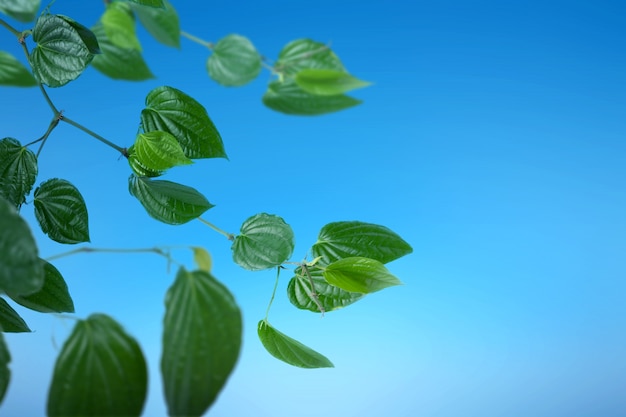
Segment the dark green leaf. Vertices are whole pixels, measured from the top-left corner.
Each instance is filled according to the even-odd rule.
[[[127,149],[128,155],[128,162],[132,170],[137,176],[142,177],[157,177],[163,175],[165,171],[158,171],[150,169],[141,162],[137,156],[133,145]]]
[[[37,44],[30,54],[30,59],[35,77],[41,82],[51,87],[59,87],[77,78],[84,70],[94,57],[92,44],[84,41],[85,31],[76,29],[77,23],[63,16],[51,15],[42,15],[38,19],[33,32],[33,39]]]
[[[5,395],[10,381],[11,373],[10,369],[8,365],[11,361],[11,357],[7,346],[2,333],[2,329],[0,329],[0,405],[3,400]]]
[[[45,313],[51,312],[55,312],[59,313],[64,312],[74,313],[74,305],[67,286],[60,272],[51,264],[44,260],[41,260],[44,266],[45,277],[43,287],[36,293],[29,295],[23,295],[13,294],[7,291],[12,300],[21,305],[32,310]]]
[[[34,195],[35,214],[43,232],[56,242],[70,244],[89,242],[88,215],[86,206],[82,196],[76,187],[66,180],[58,179],[51,179],[44,182],[35,190]]]
[[[309,93],[317,95],[335,95],[342,94],[355,89],[369,86],[371,83],[360,80],[343,71],[323,69],[301,69],[295,76],[295,80],[299,87]]]
[[[216,43],[207,62],[207,68],[210,76],[219,83],[226,86],[241,86],[251,81],[257,77],[261,70],[261,58],[254,46],[248,38],[235,34],[231,34],[220,40]]]
[[[164,180],[151,180],[147,178],[131,175],[129,182],[129,192],[138,199],[151,217],[168,224],[183,224],[198,217],[213,206],[203,195],[196,190],[190,187]]]
[[[345,95],[323,96],[308,93],[300,88],[293,79],[285,79],[282,81],[275,81],[269,84],[268,89],[262,99],[264,104],[268,107],[279,112],[292,115],[319,115],[343,110],[357,105],[362,103],[362,101]]]
[[[136,35],[134,18],[130,6],[124,2],[117,1],[108,4],[105,11],[100,20],[105,32],[107,39],[114,45],[120,48],[141,51],[141,45]]]
[[[304,69],[326,69],[346,72],[340,60],[328,46],[318,42],[308,39],[300,39],[291,42],[283,48],[274,67],[277,72],[287,75],[294,75]]]
[[[261,320],[258,324],[258,335],[263,345],[270,354],[280,360],[294,366],[304,368],[319,368],[334,367],[334,365],[324,356],[272,327],[266,320]]]
[[[58,15],[58,17],[64,20],[74,29],[81,39],[85,44],[85,45],[92,54],[99,54],[101,53],[96,35],[89,29],[81,24],[70,18],[62,15]]]
[[[191,164],[193,162],[185,156],[182,148],[174,136],[169,133],[160,131],[151,131],[153,132],[143,133],[138,135],[135,141],[134,148],[134,155],[141,166],[155,172],[161,172],[175,166]]]
[[[139,51],[131,49],[126,49],[115,46],[106,36],[104,29],[101,24],[97,24],[91,29],[97,37],[102,53],[95,56],[91,66],[110,78],[132,81],[141,81],[150,79],[154,77]]]
[[[26,295],[34,293],[44,285],[44,273],[43,266],[39,259],[37,246],[28,225],[18,214],[13,206],[6,200],[0,197],[0,290],[9,291],[15,294]]]
[[[2,298],[0,298],[0,328],[4,332],[16,333],[25,332],[31,332],[27,325],[24,321],[12,307]]]
[[[25,23],[30,22],[35,19],[38,10],[40,6],[40,0],[0,0],[0,12],[4,13],[9,16],[17,20]]]
[[[27,87],[36,86],[37,82],[28,69],[12,55],[4,51],[0,51],[0,85],[22,87]]]
[[[194,99],[181,91],[171,87],[163,86],[151,91],[146,98],[146,107],[141,113],[141,125],[145,132],[158,131],[164,131],[173,135],[180,143],[187,157],[191,159],[206,158],[226,157],[221,136],[210,119],[204,107]]]
[[[242,329],[242,320],[240,310],[229,290],[206,271],[189,272],[181,268],[172,287],[168,290],[165,303],[166,311],[164,320],[163,349],[161,368],[166,402],[168,406],[169,415],[182,416],[202,416],[214,401],[226,382],[237,361],[241,347]]]
[[[403,283],[388,271],[382,263],[373,259],[361,257],[349,257],[334,262],[327,266],[323,271],[323,275],[326,280],[330,284],[351,292],[364,293],[370,293],[378,291],[391,286],[401,285]]]
[[[137,416],[141,415],[147,392],[147,367],[142,351],[136,340],[126,333],[118,323],[108,316],[101,314],[94,314],[78,322],[62,348],[55,365],[52,381],[48,392],[47,415],[52,417],[57,416]]]
[[[321,256],[325,264],[347,257],[362,257],[374,259],[383,263],[388,263],[412,252],[411,246],[393,231],[384,226],[357,221],[343,221],[326,224],[320,231],[317,242],[312,246],[312,256],[317,257]]]
[[[287,288],[288,297],[291,303],[298,308],[320,313],[327,312],[339,309],[351,304],[363,298],[365,294],[349,292],[329,284],[324,278],[320,269],[316,268],[309,268],[310,279],[304,271],[300,267],[295,270],[295,276],[291,279]],[[313,281],[314,294],[311,287],[311,281]],[[323,310],[320,309],[320,304]]]
[[[180,44],[180,27],[178,15],[175,9],[169,1],[163,1],[163,8],[142,6],[131,3],[132,8],[141,23],[152,36],[158,41],[165,45],[179,48]]]
[[[279,216],[262,213],[248,218],[241,226],[240,234],[236,237],[231,247],[234,261],[242,267],[249,270],[261,270],[271,268],[280,265],[292,255],[295,244],[293,231],[290,226]]]
[[[141,5],[158,8],[163,8],[164,6],[164,1],[162,0],[129,0],[130,2],[135,3]]]
[[[29,194],[35,181],[38,172],[37,159],[34,153],[21,145],[16,139],[10,138],[5,138],[0,141],[0,196],[4,197],[16,207],[21,206],[25,200],[25,196]]]

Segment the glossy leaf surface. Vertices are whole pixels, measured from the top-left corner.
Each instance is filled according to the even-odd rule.
[[[295,76],[295,80],[298,86],[308,93],[319,95],[335,95],[342,94],[355,89],[370,86],[369,82],[362,81],[343,71],[324,69],[301,69]]]
[[[44,271],[44,284],[40,290],[30,295],[20,295],[7,292],[13,301],[23,306],[32,310],[45,313],[54,312],[58,313],[65,312],[74,313],[74,305],[67,286],[60,272],[51,264],[44,260],[42,260]]]
[[[325,69],[345,72],[345,69],[340,60],[328,46],[322,43],[314,41],[310,39],[298,39],[287,44],[281,51],[279,57],[274,66],[275,70],[286,75],[295,75],[302,70],[307,69]]]
[[[3,400],[10,382],[11,372],[9,365],[11,361],[11,356],[2,333],[2,329],[0,329],[0,405]]]
[[[134,148],[134,152],[138,161],[141,165],[149,170],[158,172],[164,171],[174,166],[192,164],[191,160],[185,156],[182,148],[174,136],[169,133],[160,131],[151,131],[153,132],[143,133],[138,135],[135,141]]]
[[[249,39],[243,36],[232,34],[223,38],[216,43],[207,62],[207,68],[210,76],[219,83],[225,86],[240,86],[248,83],[257,77],[261,70],[261,57]]]
[[[166,171],[159,171],[151,169],[144,165],[142,161],[138,157],[135,151],[135,147],[132,146],[127,149],[128,155],[128,162],[134,174],[140,177],[157,177],[163,175]]]
[[[362,103],[362,101],[345,95],[324,96],[311,94],[301,89],[294,80],[288,79],[281,81],[274,81],[268,85],[268,89],[263,96],[262,101],[267,107],[279,112],[291,115],[297,115],[312,116],[335,112],[355,106]]]
[[[378,291],[391,286],[402,285],[401,281],[389,272],[381,262],[372,259],[360,257],[351,257],[338,260],[327,266],[323,272],[324,277],[328,283],[348,291],[367,294]]]
[[[0,85],[22,87],[27,87],[36,86],[37,84],[35,79],[27,68],[11,54],[0,50]]]
[[[5,138],[0,141],[0,196],[5,198],[16,207],[18,207],[25,202],[25,196],[29,194],[36,179],[38,171],[37,160],[34,153],[20,144],[16,139],[10,138]]]
[[[150,180],[149,178],[137,177],[132,175],[129,180],[129,192],[138,199],[151,217],[168,224],[183,224],[198,217],[213,206],[203,195],[196,190],[187,186],[164,180]]]
[[[17,20],[25,23],[30,22],[35,19],[38,10],[40,6],[40,0],[0,0],[0,12],[1,12]]]
[[[270,354],[276,358],[293,366],[304,368],[318,368],[335,367],[326,357],[301,343],[277,330],[265,320],[261,320],[258,324],[258,335],[263,345]]]
[[[42,183],[34,192],[34,198],[35,214],[43,232],[56,242],[70,244],[89,242],[88,214],[84,199],[76,187],[66,180],[58,179],[51,179]]]
[[[120,48],[141,51],[141,46],[136,34],[135,27],[135,21],[130,6],[124,2],[118,2],[107,3],[106,10],[100,20],[108,40],[114,45]]]
[[[19,315],[4,299],[5,298],[0,298],[0,327],[3,332],[18,333],[31,331],[27,325],[24,321]]]
[[[241,347],[242,321],[240,310],[228,289],[207,272],[203,271],[188,272],[181,267],[172,286],[168,291],[165,302],[166,310],[164,321],[163,348],[161,367],[166,402],[168,407],[169,415],[182,416],[202,416],[215,400],[226,382],[237,361]]]
[[[240,233],[234,240],[232,247],[234,261],[242,267],[249,270],[261,270],[271,268],[280,265],[292,255],[295,244],[293,231],[290,226],[279,216],[262,213],[248,218],[241,226]]]
[[[131,6],[137,17],[146,30],[159,42],[165,45],[173,47],[180,47],[180,26],[178,14],[169,1],[163,1],[163,8],[159,7],[141,6],[131,2]]]
[[[102,314],[93,314],[85,320],[78,321],[69,337],[64,343],[55,365],[52,381],[48,393],[47,416],[137,416],[141,415],[147,392],[147,366],[142,352],[138,344],[114,319]]]

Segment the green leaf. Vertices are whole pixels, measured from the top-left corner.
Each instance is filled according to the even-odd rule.
[[[105,11],[100,20],[104,29],[106,36],[112,44],[120,48],[141,51],[141,46],[136,34],[135,27],[135,23],[130,6],[124,2],[117,1],[108,4]]]
[[[325,69],[345,72],[345,68],[338,57],[334,53],[327,45],[308,39],[300,39],[291,42],[284,47],[280,53],[274,67],[277,72],[287,75],[295,75],[303,69]]]
[[[140,346],[114,319],[102,314],[93,314],[86,319],[78,321],[69,337],[65,342],[57,359],[48,395],[47,416],[137,416],[141,415],[147,392],[147,366]]]
[[[385,288],[403,284],[400,280],[390,273],[382,263],[373,259],[361,257],[349,257],[334,262],[327,266],[323,271],[323,275],[327,282],[335,286],[351,292],[364,293],[371,293],[381,290]]]
[[[262,213],[249,218],[241,225],[240,235],[236,236],[231,248],[233,252],[233,260],[242,267],[249,270],[261,270],[271,268],[281,264],[290,257],[293,252],[295,244],[293,231],[289,225],[279,216]]]
[[[321,256],[325,264],[347,257],[362,257],[374,259],[383,263],[388,263],[412,252],[411,246],[398,235],[386,227],[379,225],[357,221],[342,221],[327,224],[320,231],[317,242],[312,246],[312,256],[317,257]]]
[[[208,58],[207,67],[209,74],[215,81],[225,86],[240,86],[248,83],[257,77],[261,70],[261,57],[249,39],[240,35],[232,34],[223,38],[216,43],[212,51],[212,55]]]
[[[324,96],[311,94],[301,89],[293,79],[285,79],[282,81],[275,81],[269,84],[268,89],[262,99],[264,104],[271,109],[283,113],[293,115],[319,115],[343,110],[358,105],[363,101],[344,95]]]
[[[306,92],[317,95],[335,95],[342,94],[355,89],[369,86],[371,83],[360,80],[343,71],[330,70],[326,69],[302,69],[296,74],[295,79],[296,83]]]
[[[189,272],[181,268],[172,287],[168,290],[165,303],[166,307],[162,344],[163,348],[161,367],[165,396],[169,415],[184,416],[202,416],[214,401],[226,382],[237,361],[241,347],[242,329],[242,320],[240,310],[229,290],[206,271],[197,271]]]
[[[211,256],[208,251],[201,247],[192,247],[194,255],[194,261],[200,270],[210,273],[212,268],[212,260]]]
[[[290,281],[287,288],[288,297],[291,303],[298,308],[320,313],[333,311],[342,308],[355,302],[363,298],[366,294],[350,292],[329,284],[324,278],[320,269],[316,268],[309,268],[310,279],[299,266],[295,271],[295,275]],[[313,292],[311,286],[311,281],[313,281]],[[323,310],[320,309],[320,304]]]
[[[70,19],[59,15],[42,15],[38,19],[33,32],[33,39],[37,44],[30,54],[30,59],[35,77],[41,82],[51,87],[59,87],[77,78],[92,60],[94,56],[95,47],[93,39],[87,34],[92,32]]]
[[[40,6],[40,0],[0,0],[0,12],[1,12],[19,21],[26,23],[33,21]]]
[[[113,79],[117,79],[131,81],[141,81],[154,78],[154,76],[148,67],[140,52],[132,49],[125,49],[114,45],[107,37],[102,24],[97,24],[91,28],[93,32],[97,37],[102,53],[98,55],[93,59],[92,66],[100,72]]]
[[[101,53],[96,35],[89,29],[83,25],[68,17],[61,15],[57,15],[62,19],[70,25],[74,29],[90,52],[95,55]]]
[[[4,197],[17,208],[25,202],[25,196],[29,194],[35,181],[38,172],[37,159],[34,153],[26,148],[21,146],[20,142],[12,138],[5,138],[0,141],[0,196]]]
[[[40,290],[44,283],[44,270],[39,258],[36,243],[27,224],[8,201],[0,197],[0,290],[9,291],[15,294],[28,295]]]
[[[258,324],[258,336],[266,350],[273,356],[282,361],[294,366],[307,369],[334,367],[329,359],[298,341],[284,334],[273,327],[265,320],[261,320]]]
[[[12,300],[21,305],[32,310],[45,313],[54,312],[60,313],[65,312],[74,313],[74,305],[67,286],[61,274],[53,265],[42,259],[43,266],[45,275],[43,287],[35,293],[30,295],[23,295],[13,294],[7,290],[7,294]]]
[[[140,5],[158,8],[163,8],[164,6],[164,1],[162,0],[128,0],[132,3],[135,3]]]
[[[2,333],[2,329],[0,329],[0,405],[3,400],[5,395],[10,381],[11,373],[10,369],[8,365],[11,361],[11,357],[7,346]]]
[[[163,175],[165,171],[159,171],[150,169],[142,163],[137,156],[135,150],[135,146],[131,146],[127,149],[128,157],[128,162],[132,170],[137,176],[142,177],[157,177]]]
[[[203,195],[193,188],[172,182],[163,180],[151,180],[148,178],[132,176],[129,179],[129,190],[132,195],[137,198],[144,207],[150,216],[162,222],[175,225],[185,223],[198,217],[213,206]]]
[[[138,5],[131,3],[132,8],[141,23],[148,32],[159,42],[167,46],[176,47],[180,47],[180,26],[178,14],[169,1],[163,1],[163,8],[144,6]]]
[[[0,329],[2,329],[2,332],[19,333],[24,332],[31,332],[27,325],[24,321],[12,307],[2,298],[0,298]]]
[[[182,148],[174,136],[169,133],[160,131],[151,131],[151,132],[139,134],[135,140],[134,149],[135,155],[138,161],[141,165],[149,170],[158,172],[163,171],[175,166],[192,164],[191,160],[185,156]]]
[[[84,199],[76,187],[66,180],[58,179],[51,179],[42,183],[34,192],[34,198],[35,214],[43,232],[56,242],[70,244],[89,242],[88,214]]]
[[[194,99],[181,91],[171,87],[163,86],[151,91],[146,98],[146,107],[141,113],[141,122],[144,132],[159,131],[164,131],[173,135],[181,145],[186,156],[191,159],[226,157],[221,136],[210,119],[204,107]]]
[[[28,69],[11,54],[0,50],[0,85],[22,87],[30,87],[38,85],[35,79]]]

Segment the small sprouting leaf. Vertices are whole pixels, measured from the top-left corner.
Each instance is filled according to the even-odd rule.
[[[323,271],[323,275],[327,282],[331,284],[347,291],[367,294],[381,290],[385,288],[403,284],[400,280],[390,273],[382,263],[376,260],[362,257],[349,257],[334,262],[327,266]]]
[[[34,293],[44,285],[44,270],[39,258],[36,243],[26,221],[18,214],[13,206],[6,200],[0,197],[0,290],[9,291],[15,294],[26,295]]]
[[[148,32],[159,42],[167,46],[176,47],[180,47],[180,25],[178,15],[175,9],[168,0],[163,1],[163,8],[138,5],[134,2],[130,3],[133,10],[141,23]]]
[[[234,261],[242,267],[249,270],[261,270],[271,268],[280,265],[292,255],[295,246],[293,230],[281,217],[264,213],[260,213],[249,218],[242,224],[239,235],[235,239],[231,247]]]
[[[323,96],[308,93],[299,87],[293,79],[285,79],[281,81],[274,81],[269,84],[268,89],[262,99],[263,103],[270,109],[283,113],[293,115],[301,115],[310,116],[330,113],[346,109],[362,103],[362,101],[342,94],[331,96]]]
[[[159,171],[150,169],[142,163],[137,156],[135,150],[134,146],[130,146],[127,150],[128,156],[128,162],[130,167],[135,174],[140,177],[157,177],[163,175],[165,171]]]
[[[193,159],[226,157],[221,136],[210,119],[204,107],[194,99],[181,91],[171,87],[163,86],[151,91],[146,98],[146,108],[141,111],[141,125],[144,132],[163,131],[170,133],[178,140],[188,158]]]
[[[241,86],[251,81],[257,77],[261,70],[261,58],[254,46],[248,38],[236,34],[232,34],[223,38],[216,43],[212,51],[212,55],[208,58],[207,67],[209,74],[215,81],[225,86]]]
[[[237,361],[241,347],[242,329],[242,320],[240,310],[229,290],[206,271],[197,271],[189,272],[181,267],[174,283],[167,292],[165,303],[166,307],[162,347],[161,369],[166,402],[169,415],[182,416],[202,416],[214,401],[225,384]]]
[[[282,50],[279,55],[279,59],[275,62],[274,69],[278,72],[287,75],[294,75],[304,69],[325,69],[345,72],[345,69],[338,57],[334,53],[329,46],[309,39],[298,39],[287,44]]]
[[[10,381],[11,373],[9,366],[8,366],[11,361],[11,357],[7,346],[4,339],[4,335],[2,333],[2,329],[0,329],[0,405],[3,400],[5,395]]]
[[[51,312],[55,312],[59,313],[64,312],[74,313],[74,305],[67,286],[60,272],[51,264],[44,260],[42,260],[45,276],[43,287],[35,293],[28,295],[23,295],[13,294],[7,290],[7,294],[12,300],[21,305],[32,310],[45,313]]]
[[[0,329],[4,332],[16,333],[25,332],[31,332],[27,325],[24,321],[18,314],[4,299],[5,298],[0,298]]]
[[[38,10],[40,6],[40,0],[0,0],[0,12],[1,12],[21,22],[28,23],[35,19]]]
[[[100,20],[104,29],[106,35],[109,41],[114,45],[120,48],[141,51],[141,46],[136,34],[135,27],[135,23],[130,6],[124,2],[112,2],[107,5],[105,11]]]
[[[34,153],[21,145],[16,139],[10,138],[5,138],[0,141],[0,196],[4,197],[16,207],[21,206],[25,200],[25,196],[29,194],[35,181],[38,172],[37,159]]]
[[[284,334],[273,327],[265,320],[261,320],[258,324],[258,335],[260,340],[265,348],[271,355],[284,362],[296,367],[313,369],[314,368],[321,368],[334,367],[331,361],[321,354],[306,346],[300,342]]]
[[[144,207],[150,216],[162,222],[175,225],[185,223],[198,217],[213,206],[203,195],[193,188],[165,180],[151,180],[148,178],[132,176],[129,179],[129,190],[132,195],[137,198]]]
[[[22,87],[29,87],[37,85],[37,81],[26,67],[12,55],[8,52],[0,51],[0,85]]]
[[[200,270],[210,273],[212,268],[212,260],[211,256],[208,251],[201,247],[192,247],[194,255],[194,261]]]
[[[146,361],[139,345],[115,320],[103,314],[93,314],[86,319],[78,321],[69,337],[64,343],[55,365],[52,381],[49,388],[47,404],[47,416],[137,416],[141,415],[147,392],[148,375]]]
[[[327,224],[320,231],[317,242],[312,246],[312,253],[314,257],[322,256],[323,262],[327,264],[346,257],[362,257],[374,259],[383,263],[388,263],[412,252],[411,246],[393,231],[384,226],[357,221],[342,221]]]
[[[153,131],[145,133],[140,133],[135,140],[134,151],[136,157],[141,166],[145,167],[149,170],[158,172],[163,171],[175,166],[192,164],[191,160],[185,156],[182,148],[174,136],[167,132],[157,131]]]
[[[51,179],[42,183],[34,192],[34,198],[35,214],[43,232],[56,242],[70,244],[89,242],[88,214],[84,199],[76,187],[66,180],[58,179]]]
[[[125,49],[114,45],[107,37],[104,28],[100,22],[91,28],[93,32],[97,37],[102,53],[95,56],[91,64],[94,68],[110,78],[131,81],[144,81],[155,77],[148,67],[140,52],[133,49]]]
[[[163,8],[164,6],[164,1],[162,0],[129,0],[130,2],[135,3],[141,5],[158,8]]]
[[[317,95],[335,95],[342,94],[355,89],[369,86],[371,83],[360,80],[343,71],[323,69],[301,69],[295,76],[296,83],[306,92]]]

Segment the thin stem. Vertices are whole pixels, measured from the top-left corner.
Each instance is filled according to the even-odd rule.
[[[51,133],[58,124],[60,120],[59,117],[55,116],[52,121],[51,121],[47,130],[42,137],[31,143],[36,143],[40,141],[42,141],[42,142],[36,154],[36,157],[39,158],[39,156],[45,144],[47,139]]]
[[[181,30],[180,35],[209,49],[212,50],[214,46],[215,45],[211,42],[206,41],[187,32]]]
[[[58,117],[61,113],[56,107],[51,100],[44,87],[42,83],[38,82],[37,83],[39,88],[47,103],[56,117]],[[22,46],[26,49],[26,53],[28,56],[28,53],[25,45]]]
[[[317,293],[315,290],[314,282],[306,264],[307,263],[302,263],[301,268],[305,273],[309,280],[311,291],[310,295],[320,311],[322,315],[323,318],[325,311],[325,310],[320,301]]]
[[[270,309],[275,297],[276,292],[278,285],[280,273],[280,271],[282,268],[282,266],[278,266],[277,269],[277,274],[272,294],[267,308],[265,318],[264,320],[267,322]]]
[[[0,26],[2,26],[4,27],[17,37],[19,37],[21,36],[21,32],[12,27],[11,25],[6,22],[2,19],[0,19]]]
[[[215,231],[225,236],[228,240],[232,241],[236,238],[235,237],[234,235],[223,230],[219,228],[213,224],[204,219],[200,217],[196,218],[201,222],[209,227]]]
[[[100,141],[116,150],[122,154],[123,156],[128,157],[128,150],[117,145],[116,145],[108,140],[80,124],[64,116],[61,116],[60,120],[65,122],[79,129]]]
[[[164,257],[168,260],[168,264],[173,263],[182,267],[182,265],[172,259],[167,249],[155,247],[151,248],[132,248],[128,249],[108,248],[81,247],[70,251],[59,254],[46,258],[47,261],[50,261],[69,256],[81,253],[153,253]]]

